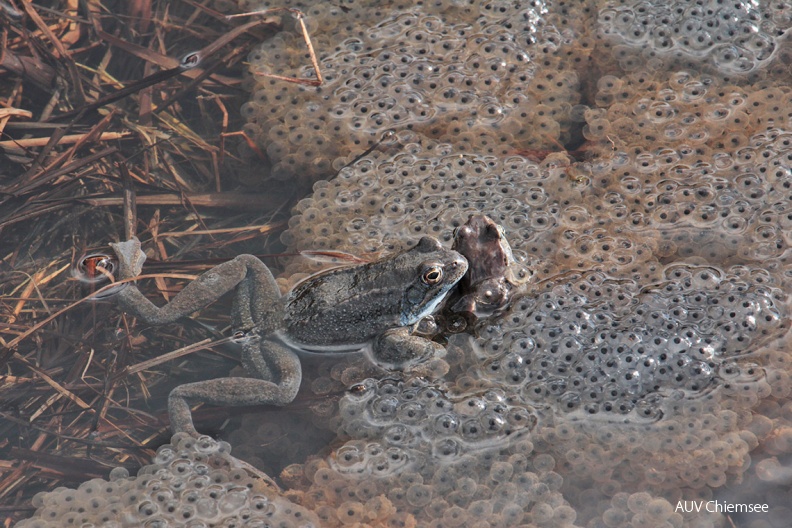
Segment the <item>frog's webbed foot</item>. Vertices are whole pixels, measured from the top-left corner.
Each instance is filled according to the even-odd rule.
[[[385,332],[378,336],[373,343],[371,349],[372,361],[380,367],[390,370],[405,370],[431,359],[443,357],[447,351],[442,345],[416,335],[412,335],[410,327],[400,327]]]
[[[140,242],[135,236],[131,239],[125,242],[113,243],[109,244],[118,257],[119,265],[119,279],[126,279],[133,278],[141,274],[143,265],[146,259],[146,254],[142,251]]]
[[[476,319],[482,319],[490,316],[508,305],[513,287],[504,277],[498,278],[488,278],[477,283],[471,287],[471,292],[464,295],[455,302],[451,308],[452,312],[467,314]]]

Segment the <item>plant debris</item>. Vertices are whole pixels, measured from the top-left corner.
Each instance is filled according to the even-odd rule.
[[[31,513],[30,500],[34,493],[100,476],[121,465],[135,471],[171,436],[163,403],[170,388],[209,368],[230,370],[237,361],[222,350],[229,306],[206,309],[202,321],[217,322],[216,329],[198,323],[132,331],[130,320],[101,295],[114,286],[102,282],[105,266],[112,267],[107,245],[135,234],[148,241],[152,254],[145,270],[165,298],[218,261],[245,252],[259,253],[286,226],[281,215],[296,197],[264,188],[262,175],[268,171],[266,156],[246,143],[237,110],[248,97],[249,76],[244,61],[251,48],[279,29],[282,12],[262,13],[243,21],[226,16],[239,10],[235,2],[158,1],[34,1],[0,2],[0,331],[0,506],[5,527]],[[211,413],[204,414],[218,427],[222,419]]]

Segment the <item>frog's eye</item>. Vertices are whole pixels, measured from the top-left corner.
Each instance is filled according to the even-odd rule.
[[[453,238],[471,238],[473,234],[473,229],[466,225],[463,225],[456,228],[453,233]]]
[[[113,256],[101,253],[84,254],[73,268],[72,273],[77,279],[83,282],[91,284],[101,282],[106,280],[110,280],[115,273],[117,264],[117,259]]]
[[[439,283],[443,278],[443,271],[441,267],[437,266],[432,266],[424,271],[420,279],[426,284],[431,286]]]
[[[348,390],[349,393],[356,395],[360,395],[368,391],[368,386],[367,388],[365,384],[358,384],[351,386]]]

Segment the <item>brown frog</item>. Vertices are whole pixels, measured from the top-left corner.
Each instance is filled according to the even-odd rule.
[[[486,215],[476,214],[470,216],[466,224],[457,228],[452,248],[464,256],[469,264],[468,271],[459,282],[457,296],[449,301],[450,311],[478,319],[490,316],[506,306],[519,286],[529,281],[531,276],[528,270],[515,261],[511,248],[505,236],[505,230]]]
[[[221,378],[180,385],[169,394],[169,412],[173,431],[196,435],[189,404],[200,402],[221,405],[287,404],[295,398],[303,375],[297,352],[332,353],[363,351],[378,365],[399,371],[444,352],[441,346],[415,334],[411,328],[435,311],[467,270],[468,263],[458,252],[444,248],[435,238],[423,237],[414,247],[380,261],[327,271],[310,277],[282,296],[267,265],[252,255],[241,255],[208,271],[189,284],[166,305],[158,308],[131,283],[118,292],[117,299],[123,309],[150,324],[169,323],[203,308],[227,292],[235,291],[231,320],[242,346],[242,364],[253,378]],[[135,278],[140,273],[145,257],[137,238],[111,245],[117,254],[121,279]]]

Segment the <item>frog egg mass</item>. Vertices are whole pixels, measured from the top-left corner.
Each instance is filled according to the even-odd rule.
[[[600,31],[615,45],[615,54],[623,68],[629,69],[637,62],[652,60],[665,66],[677,64],[695,64],[728,75],[742,75],[754,72],[772,59],[784,42],[792,23],[786,4],[769,2],[761,4],[739,1],[726,3],[715,0],[711,1],[655,3],[611,2],[599,12]]]
[[[47,526],[62,518],[92,518],[94,510],[116,512],[132,519],[173,518],[189,510],[195,525],[221,526],[222,510],[201,510],[210,490],[255,517],[259,503],[285,526],[458,527],[788,527],[792,424],[789,293],[792,289],[792,91],[787,50],[792,9],[786,2],[637,2],[633,1],[553,2],[379,2],[305,3],[241,1],[241,11],[270,6],[302,8],[327,82],[317,88],[254,75],[259,72],[315,79],[301,34],[289,27],[250,53],[256,87],[242,110],[246,131],[273,161],[272,178],[314,186],[296,205],[281,240],[290,253],[316,249],[385,256],[413,246],[427,234],[451,247],[455,229],[480,212],[502,225],[517,261],[535,275],[519,287],[506,308],[462,333],[447,335],[447,355],[430,364],[424,377],[388,373],[354,357],[336,359],[302,384],[319,426],[337,437],[326,450],[284,468],[285,498],[261,494],[231,466],[226,444],[177,439],[136,477],[91,484],[93,492],[60,490],[37,498],[37,516],[19,526]],[[736,515],[679,509],[680,502],[768,503],[770,515]],[[267,426],[252,419],[230,438],[270,468],[255,433]],[[288,261],[280,283],[288,288],[323,265],[298,257]],[[131,511],[131,493],[150,509]],[[196,454],[205,443],[212,453]]]
[[[424,6],[426,11],[383,18],[373,11],[365,24],[351,22],[339,7],[315,6],[316,26],[312,33],[326,82],[318,89],[261,77],[250,102],[241,110],[248,120],[245,131],[259,142],[274,163],[273,176],[280,179],[298,176],[307,182],[327,175],[379,140],[383,132],[390,129],[413,130],[431,138],[454,137],[474,150],[502,153],[509,149],[542,148],[570,140],[571,111],[579,98],[577,75],[562,58],[552,53],[561,37],[555,30],[543,31],[540,21],[541,7],[506,3],[488,4],[482,9],[457,9],[450,3],[439,2]],[[250,58],[253,71],[308,78],[314,74],[309,62],[303,62],[305,42],[295,33],[282,33],[262,45]],[[338,20],[347,20],[345,40],[337,40]],[[527,121],[535,124],[531,127],[521,126]]]
[[[382,449],[397,449],[400,467],[416,468],[424,482],[410,494],[401,485],[388,497],[397,508],[424,522],[442,522],[427,486],[439,486],[446,514],[455,505],[473,512],[499,510],[496,490],[510,489],[518,480],[549,475],[548,489],[562,490],[563,501],[522,498],[508,505],[524,516],[513,522],[540,525],[720,525],[720,520],[675,511],[678,499],[718,497],[726,483],[753,478],[752,457],[768,461],[771,438],[787,426],[784,419],[766,417],[756,406],[788,398],[789,240],[784,234],[789,206],[789,90],[768,79],[751,87],[721,72],[698,73],[683,69],[660,73],[652,67],[601,76],[592,89],[590,106],[569,111],[569,124],[579,118],[589,154],[580,157],[562,153],[539,156],[513,139],[483,143],[456,141],[454,134],[434,135],[416,126],[399,129],[368,155],[343,169],[330,181],[316,182],[313,195],[300,202],[282,239],[292,249],[323,248],[368,252],[400,250],[426,232],[448,242],[471,213],[485,212],[504,227],[515,254],[537,273],[536,281],[493,323],[479,326],[475,339],[452,337],[439,409],[388,383],[370,385],[371,396],[342,398],[338,429],[354,439],[376,439]],[[475,501],[442,484],[447,468],[485,458],[486,468],[467,474],[476,483]],[[501,409],[475,418],[445,412],[494,392],[504,395]],[[423,418],[418,426],[405,423],[397,410],[405,407]],[[509,471],[510,459],[525,456],[527,467]],[[303,261],[290,264],[290,273],[310,270]],[[385,489],[398,477],[381,475]],[[508,417],[522,415],[521,427],[515,427]],[[332,471],[345,475],[343,465],[329,464]],[[322,482],[312,481],[306,490],[322,489]]]
[[[110,480],[96,479],[85,482],[76,489],[59,488],[52,492],[38,494],[32,501],[38,512],[32,517],[17,524],[18,528],[61,528],[65,526],[100,526],[110,528],[133,526],[169,527],[174,526],[206,527],[215,526],[275,526],[313,528],[321,526],[315,514],[279,496],[259,480],[251,477],[242,464],[230,455],[229,443],[215,441],[206,435],[196,439],[181,432],[173,437],[172,442],[159,448],[152,464],[141,469],[136,477],[130,477],[126,468],[116,468],[110,474]]]

